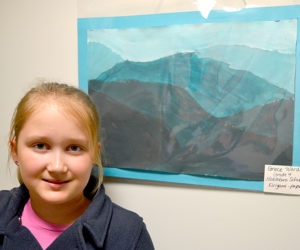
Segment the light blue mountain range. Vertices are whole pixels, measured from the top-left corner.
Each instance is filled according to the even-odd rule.
[[[294,93],[295,66],[296,62],[296,58],[295,53],[291,54],[286,54],[280,53],[276,50],[272,51],[260,49],[239,45],[234,45],[232,46],[215,46],[194,51],[187,51],[190,52],[195,52],[199,58],[208,58],[223,62],[228,64],[230,68],[241,70],[246,70],[256,75],[281,88],[285,89],[291,93]],[[102,73],[113,67],[116,64],[125,61],[121,56],[111,50],[111,49],[100,43],[94,42],[88,42],[88,80],[95,79]],[[185,50],[180,53],[186,52]]]
[[[96,80],[103,82],[119,82],[131,80],[161,84],[170,84],[185,89],[207,112],[216,117],[225,117],[233,115],[241,111],[248,110],[256,106],[267,104],[277,100],[293,98],[293,94],[272,84],[268,81],[253,74],[253,73],[243,70],[239,70],[233,69],[226,63],[207,58],[201,58],[195,53],[180,53],[150,62],[137,62],[125,61],[118,63],[108,70],[99,75]],[[123,93],[110,93],[112,98],[118,98],[117,96]]]

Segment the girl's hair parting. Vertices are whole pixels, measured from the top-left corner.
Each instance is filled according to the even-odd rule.
[[[89,149],[96,168],[93,169],[90,180],[85,190],[85,195],[91,197],[98,191],[103,179],[103,171],[98,143],[100,127],[100,119],[95,105],[88,95],[83,91],[75,87],[65,84],[53,82],[46,83],[41,83],[29,90],[19,102],[14,112],[11,122],[9,137],[9,147],[11,147],[13,139],[15,142],[15,146],[18,142],[18,138],[21,130],[31,114],[35,112],[40,107],[42,103],[46,103],[50,101],[54,101],[60,104],[65,112],[77,120],[87,134],[89,141]],[[18,168],[18,179],[21,184],[23,183],[22,177]]]

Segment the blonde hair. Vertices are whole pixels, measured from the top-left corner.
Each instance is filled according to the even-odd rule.
[[[9,147],[14,139],[17,145],[18,141],[18,137],[22,128],[30,116],[41,104],[41,102],[48,101],[50,98],[60,104],[65,112],[69,114],[77,120],[87,134],[89,142],[89,147],[92,159],[100,171],[96,174],[98,179],[95,184],[95,180],[92,175],[86,189],[92,189],[90,190],[84,190],[86,195],[91,196],[95,194],[99,188],[103,180],[103,169],[98,144],[100,121],[95,105],[86,93],[79,89],[65,84],[52,82],[48,83],[42,83],[29,90],[20,101],[17,106],[13,115],[10,128],[9,139]],[[18,168],[18,179],[21,185],[23,182],[22,177]]]

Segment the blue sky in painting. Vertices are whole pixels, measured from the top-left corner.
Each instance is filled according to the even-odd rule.
[[[125,60],[144,62],[154,60],[181,52],[196,52],[203,57],[208,57],[228,63],[232,68],[239,69],[248,70],[255,74],[268,80],[274,84],[287,90],[292,93],[294,92],[295,56],[297,33],[297,20],[285,20],[283,21],[248,22],[242,23],[216,23],[194,24],[154,27],[119,29],[110,29],[92,30],[88,31],[88,43],[99,43],[110,49],[113,55],[117,55],[120,59]],[[259,62],[260,56],[256,62],[251,61],[254,49],[267,53],[264,57],[263,65]],[[227,47],[239,47],[239,57],[231,52],[234,50],[223,50]],[[101,73],[99,67],[95,66],[92,72],[88,73],[94,77]],[[283,58],[282,63],[276,63],[275,58]],[[241,53],[240,47],[249,49]],[[277,74],[273,72],[281,72]]]

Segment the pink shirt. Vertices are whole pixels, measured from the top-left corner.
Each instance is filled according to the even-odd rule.
[[[22,225],[29,229],[29,230],[34,236],[37,240],[43,249],[46,249],[61,233],[67,229],[70,225],[60,225],[54,224],[47,222],[42,219],[36,214],[32,208],[31,204],[31,200],[29,199],[27,203],[25,205],[22,215]]]

